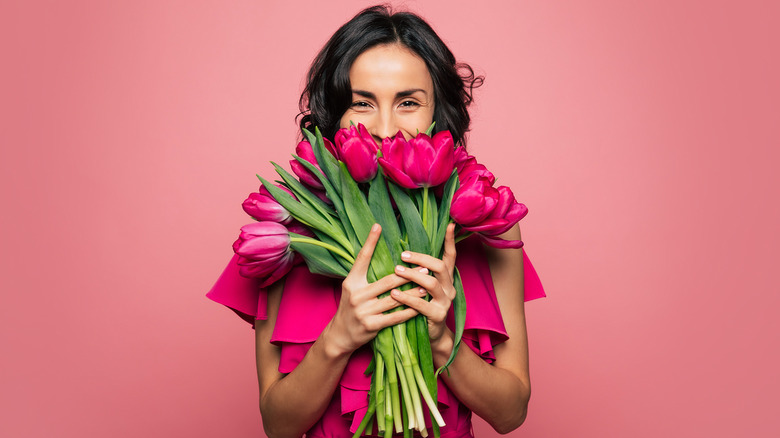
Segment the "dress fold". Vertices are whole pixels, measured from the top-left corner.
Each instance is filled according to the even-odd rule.
[[[339,280],[309,273],[305,265],[298,265],[286,276],[279,309],[271,341],[281,349],[279,372],[284,373],[292,372],[303,359],[311,346],[336,313],[341,292]],[[468,238],[457,245],[457,265],[463,282],[467,308],[463,343],[490,364],[495,360],[494,347],[508,339],[492,280],[484,249],[478,238]],[[310,431],[310,436],[325,436],[325,430],[332,436],[334,424],[343,424],[345,438],[356,430],[367,410],[370,378],[364,374],[371,360],[372,355],[371,346],[367,345],[354,352],[341,377],[337,391],[325,415]],[[267,319],[267,293],[256,280],[242,277],[238,271],[237,258],[234,254],[227,267],[207,295],[208,298],[232,309],[247,322],[254,324],[254,319]],[[442,435],[465,422],[460,417],[467,409],[460,409],[458,401],[443,382],[438,380],[438,406],[450,429],[443,428]],[[541,283],[524,249],[523,254],[525,301],[546,296]],[[454,314],[451,308],[446,323],[454,331]],[[335,420],[333,416],[342,417],[342,421]]]

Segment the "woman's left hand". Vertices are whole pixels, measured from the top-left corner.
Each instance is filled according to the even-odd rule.
[[[397,266],[394,274],[414,282],[427,292],[431,297],[430,301],[394,290],[391,295],[394,299],[426,316],[428,320],[429,334],[432,347],[448,330],[445,321],[452,302],[456,294],[453,275],[455,266],[456,253],[454,235],[455,224],[449,224],[445,235],[444,250],[441,260],[429,255],[407,251],[401,254],[402,260],[410,264],[427,268],[434,276],[427,274],[415,269]]]

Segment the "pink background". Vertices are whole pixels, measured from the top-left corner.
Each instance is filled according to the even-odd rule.
[[[780,97],[778,9],[774,1],[666,1],[461,2],[408,1],[405,5],[427,17],[458,57],[488,76],[477,96],[470,147],[531,209],[522,226],[527,247],[550,297],[527,305],[531,346],[533,394],[527,423],[509,436],[542,437],[779,436],[778,292]],[[255,174],[271,175],[270,160],[286,163],[295,144],[297,100],[307,65],[330,34],[368,2],[288,2],[26,1],[0,5],[0,113],[1,279],[0,437],[261,436],[251,329],[231,313],[203,297],[229,258],[238,228],[249,220],[240,209],[241,200],[258,186]],[[481,437],[497,436],[481,419],[474,428]]]

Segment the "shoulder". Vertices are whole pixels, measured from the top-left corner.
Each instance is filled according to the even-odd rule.
[[[518,289],[522,293],[523,285],[523,248],[514,249],[510,248],[501,249],[483,245],[495,286],[497,295],[500,295],[501,291],[508,287],[511,289]],[[498,237],[507,240],[522,240],[519,226],[517,224],[508,231]]]

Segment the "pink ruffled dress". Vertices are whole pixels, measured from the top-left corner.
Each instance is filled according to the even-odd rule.
[[[271,342],[281,348],[280,373],[289,373],[301,362],[308,350],[335,314],[340,297],[340,280],[311,274],[304,265],[298,265],[286,277],[281,302]],[[463,342],[489,364],[495,359],[492,347],[508,339],[500,311],[483,247],[478,239],[470,238],[458,243],[456,264],[461,274],[467,306],[467,312]],[[325,414],[307,433],[307,437],[326,438],[350,438],[367,412],[370,380],[364,373],[371,359],[371,348],[365,345],[353,354],[341,378],[340,383]],[[228,307],[254,326],[254,319],[267,319],[267,299],[265,290],[257,287],[257,280],[242,277],[239,272],[235,255],[206,297]],[[438,405],[446,424],[441,430],[442,438],[473,437],[470,410],[460,403],[443,382],[439,380]],[[540,281],[524,250],[524,292],[526,301],[546,296]],[[447,323],[450,328],[454,328],[454,318],[451,310]]]

